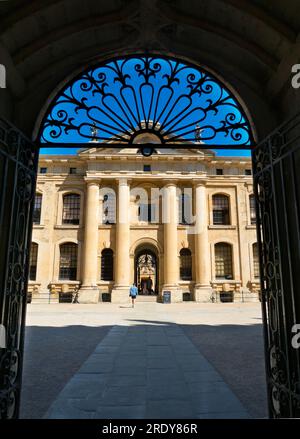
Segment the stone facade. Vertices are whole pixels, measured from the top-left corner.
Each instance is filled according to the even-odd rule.
[[[135,281],[144,292],[156,294],[160,301],[164,291],[171,291],[171,302],[180,302],[187,299],[202,302],[220,300],[229,294],[237,301],[258,300],[259,287],[257,254],[252,246],[256,243],[256,231],[250,201],[253,190],[251,171],[251,159],[247,157],[221,157],[208,150],[170,149],[157,148],[152,157],[146,158],[136,149],[123,148],[97,149],[92,144],[90,149],[80,151],[76,156],[41,156],[37,186],[41,207],[36,205],[32,242],[37,244],[36,259],[32,256],[29,290],[32,294],[33,302],[41,300],[51,302],[70,297],[76,290],[80,303],[94,303],[105,300],[110,300],[115,303],[127,303],[130,284]],[[76,261],[70,257],[70,247],[76,248]],[[69,205],[65,206],[67,195],[76,195]],[[65,248],[63,255],[62,244],[72,244]],[[228,204],[228,210],[221,202],[225,200]],[[224,197],[216,202],[216,196]]]

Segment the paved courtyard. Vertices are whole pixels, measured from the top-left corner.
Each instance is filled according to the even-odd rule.
[[[162,304],[138,302],[134,308],[109,304],[89,305],[68,304],[50,305],[28,305],[21,418],[180,418],[246,418],[267,416],[260,304],[198,304],[186,302],[181,304]]]

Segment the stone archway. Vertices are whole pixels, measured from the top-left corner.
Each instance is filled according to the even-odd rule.
[[[144,295],[158,295],[160,282],[159,277],[159,257],[157,252],[155,248],[150,245],[145,244],[138,247],[135,252],[134,261],[134,276],[135,282],[139,290],[139,294]]]
[[[299,351],[291,349],[292,326],[299,321],[299,308],[293,305],[298,304],[299,278],[297,270],[299,258],[299,224],[292,222],[299,217],[299,194],[297,187],[296,165],[299,161],[299,145],[296,141],[286,144],[286,125],[260,145],[253,154],[257,200],[262,222],[263,238],[260,242],[264,319],[265,323],[267,371],[269,388],[270,414],[275,417],[290,417],[299,415]],[[32,202],[34,194],[38,154],[38,149],[10,124],[1,122],[1,131],[0,168],[5,178],[1,190],[1,200],[6,200],[0,207],[0,224],[4,239],[1,235],[0,268],[0,280],[1,292],[0,301],[2,318],[1,323],[1,354],[0,358],[1,378],[0,387],[1,417],[8,418],[17,417],[20,394],[22,365],[24,324],[26,308],[26,294],[28,271],[28,258],[30,242],[30,228],[32,221]],[[287,193],[292,193],[296,203],[289,205]],[[23,105],[27,105],[27,101],[23,98]],[[19,115],[27,113],[19,111]],[[257,103],[258,114],[260,109]],[[282,261],[286,262],[284,267]]]

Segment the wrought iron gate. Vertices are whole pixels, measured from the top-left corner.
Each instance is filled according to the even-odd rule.
[[[26,308],[26,297],[32,222],[32,200],[34,199],[38,156],[38,149],[16,129],[6,122],[0,119],[0,326],[0,419],[17,418],[19,409],[23,351],[24,328]]]
[[[269,408],[270,417],[276,418],[283,417],[300,417],[300,348],[291,343],[297,329],[295,325],[300,323],[300,114],[280,127],[255,149],[252,154],[253,162],[255,189],[257,202],[257,229],[260,254],[262,305],[263,312],[266,355],[266,368]]]
[[[295,325],[300,323],[300,174],[300,114],[296,118],[283,125],[256,148],[252,153],[258,222],[257,226],[260,254],[262,301],[265,334],[267,379],[269,396],[270,417],[300,417],[300,350],[292,346]],[[38,155],[38,149],[17,130],[5,121],[0,120],[0,369],[0,418],[17,418],[19,410],[22,366],[24,329],[26,306],[26,298],[32,218],[32,207],[35,190]]]

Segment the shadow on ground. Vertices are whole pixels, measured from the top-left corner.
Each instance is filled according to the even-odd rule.
[[[92,327],[77,325],[79,326],[52,327],[27,326],[25,336],[25,347],[24,360],[20,418],[26,418],[37,419],[42,418],[45,413],[68,381],[77,371],[109,331],[111,326]]]
[[[37,327],[33,326],[26,329],[26,337],[21,414],[21,418],[41,418],[46,412],[70,378],[76,373],[83,363],[95,349],[111,328],[111,326],[92,327],[84,326],[50,327]],[[179,325],[187,336],[218,372],[240,400],[252,417],[262,418],[267,416],[267,410],[262,329],[262,325],[256,323],[252,325]],[[149,325],[156,325],[166,330],[177,325],[171,322],[130,319],[129,324],[132,332],[140,339]],[[161,373],[159,367],[156,374]],[[150,367],[156,369],[155,364]],[[143,350],[140,355],[145,355]]]

